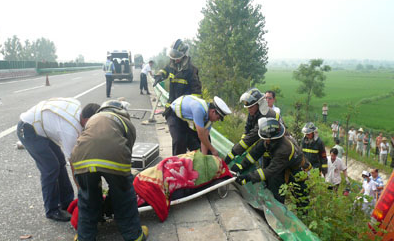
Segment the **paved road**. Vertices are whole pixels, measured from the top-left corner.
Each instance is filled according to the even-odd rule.
[[[72,240],[76,232],[69,223],[56,222],[45,218],[42,200],[39,173],[33,161],[25,150],[16,150],[15,145],[17,138],[14,130],[21,113],[42,100],[52,97],[74,97],[79,99],[83,105],[92,102],[101,103],[106,100],[105,95],[105,79],[102,72],[97,70],[49,77],[50,86],[45,86],[45,77],[39,77],[9,81],[0,81],[0,97],[3,103],[0,107],[0,198],[1,202],[0,211],[0,240],[19,240],[20,235],[32,235],[32,240]],[[150,228],[150,240],[173,240],[177,241],[198,240],[276,240],[276,235],[270,230],[262,219],[249,206],[244,203],[235,189],[231,187],[228,198],[219,199],[218,195],[214,192],[192,201],[172,207],[167,221],[161,223],[152,211],[141,213],[141,222]],[[132,111],[132,120],[137,130],[137,142],[160,142],[161,156],[165,157],[170,155],[171,140],[166,126],[160,116],[156,116],[158,124],[154,125],[142,125],[141,121],[149,119],[149,112],[144,115],[144,111]],[[139,95],[139,73],[137,69],[133,83],[124,83],[114,82],[111,94],[113,98],[124,97],[131,103],[131,109],[151,109],[155,96]],[[99,240],[122,240],[113,221],[99,225]]]

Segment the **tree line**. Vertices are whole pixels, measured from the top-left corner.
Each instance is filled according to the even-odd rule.
[[[30,61],[51,62],[55,62],[57,58],[56,51],[56,47],[53,41],[42,37],[35,40],[36,41],[25,40],[23,44],[20,39],[15,35],[11,38],[8,38],[0,48],[0,53],[4,56],[4,60],[9,61]]]

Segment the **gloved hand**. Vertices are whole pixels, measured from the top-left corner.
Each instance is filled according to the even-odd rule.
[[[164,78],[160,75],[155,75],[154,77],[155,81],[153,85],[154,88],[159,82],[160,82],[164,80]]]
[[[239,184],[241,185],[245,185],[247,182],[251,181],[251,179],[249,175],[240,175],[242,176],[238,176],[235,181]]]
[[[172,110],[171,105],[170,103],[166,103],[165,108],[165,109],[162,114],[162,116],[166,118],[167,120],[167,117],[171,114]]]
[[[242,171],[243,168],[241,164],[236,163],[231,167],[231,171],[238,173]]]

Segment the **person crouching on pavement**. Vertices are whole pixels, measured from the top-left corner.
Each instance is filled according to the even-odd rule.
[[[274,196],[279,202],[284,203],[286,197],[279,194],[280,185],[291,182],[298,182],[302,191],[297,195],[305,195],[305,190],[306,186],[304,181],[296,181],[294,177],[297,173],[303,170],[308,171],[312,168],[311,164],[305,159],[301,150],[301,149],[293,138],[289,136],[285,136],[285,126],[279,121],[274,118],[266,118],[264,117],[259,119],[258,124],[259,128],[258,135],[263,141],[258,142],[251,150],[242,161],[241,164],[234,164],[231,168],[232,171],[242,174],[242,171],[250,166],[255,164],[267,151],[271,159],[268,165],[260,168],[251,173],[244,175],[237,176],[236,182],[243,185],[250,181],[253,183],[265,181],[268,189],[272,192]]]
[[[74,169],[75,177],[79,186],[78,195],[78,208],[79,212],[78,223],[78,240],[95,240],[97,233],[97,224],[101,215],[103,199],[102,191],[100,183],[103,176],[109,186],[109,194],[111,198],[115,221],[124,240],[145,240],[148,234],[148,230],[146,226],[141,227],[137,204],[137,199],[132,183],[133,177],[131,173],[131,167],[132,151],[136,138],[136,130],[130,120],[130,116],[123,106],[122,102],[114,100],[110,100],[103,103],[97,112],[87,123],[74,149],[70,160]]]
[[[35,106],[20,115],[20,120],[17,126],[17,136],[28,152],[34,160],[40,172],[42,192],[46,216],[48,218],[57,221],[70,221],[70,216],[65,211],[74,198],[74,192],[66,168],[66,162],[70,157],[73,148],[86,122],[99,108],[98,104],[91,103],[87,105],[81,110],[81,104],[77,99],[71,98],[52,98],[52,99],[41,101]]]
[[[209,133],[211,128],[212,122],[223,120],[226,115],[231,114],[231,111],[223,100],[215,95],[213,102],[208,103],[204,100],[192,95],[186,95],[180,97],[173,101],[170,107],[171,108],[166,117],[172,139],[172,154],[175,155],[183,154],[188,151],[186,150],[193,151],[201,148],[201,152],[207,155],[209,151],[213,155],[218,156],[218,151],[211,145],[209,138]]]
[[[245,126],[245,130],[239,142],[234,145],[231,150],[224,159],[227,165],[238,155],[241,155],[257,142],[260,139],[258,135],[258,120],[263,117],[271,117],[281,121],[282,122],[279,112],[274,111],[273,109],[269,108],[265,95],[260,92],[257,88],[252,88],[242,94],[240,98],[240,102],[244,104],[244,108],[248,108],[248,114]]]

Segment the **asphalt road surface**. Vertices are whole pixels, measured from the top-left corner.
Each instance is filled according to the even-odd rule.
[[[0,193],[0,240],[19,240],[20,235],[32,235],[34,240],[72,240],[75,232],[69,223],[54,222],[45,217],[42,198],[39,173],[34,161],[25,150],[18,150],[15,145],[18,140],[15,130],[21,113],[43,100],[54,97],[75,97],[84,105],[91,102],[100,104],[107,100],[105,92],[105,77],[101,70],[90,71],[59,75],[48,76],[50,86],[46,86],[46,76],[24,79],[0,81],[0,96],[2,104],[0,106]],[[133,83],[115,81],[112,86],[111,99],[123,97],[131,104],[130,109],[143,109],[139,111],[131,111],[132,121],[137,130],[137,142],[157,142],[157,136],[153,125],[141,125],[141,121],[149,118],[150,112],[142,111],[152,109],[149,96],[139,94],[139,73],[137,69]],[[74,192],[77,198],[76,187]],[[109,225],[109,229],[114,226]],[[108,232],[113,233],[117,230]]]

